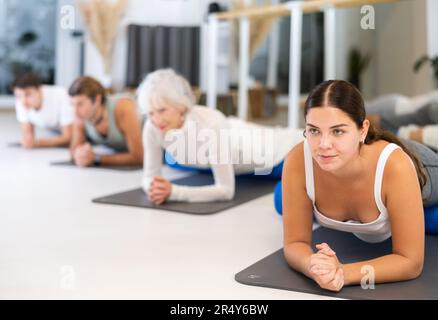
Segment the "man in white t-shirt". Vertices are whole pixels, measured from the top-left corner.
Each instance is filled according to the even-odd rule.
[[[72,128],[74,120],[74,110],[72,106],[66,89],[58,86],[51,86],[43,85],[39,77],[33,74],[26,74],[16,80],[13,85],[13,89],[16,100],[15,104],[17,120],[21,123],[21,131],[22,135],[21,140],[22,146],[28,149],[36,148],[69,146],[72,134]],[[51,132],[51,137],[37,139],[34,130],[36,126],[47,130]]]

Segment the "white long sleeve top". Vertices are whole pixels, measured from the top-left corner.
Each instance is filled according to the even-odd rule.
[[[163,150],[169,152],[179,164],[186,165],[197,168],[211,168],[214,179],[214,185],[198,187],[177,185],[173,184],[171,194],[168,200],[173,201],[196,202],[205,202],[227,200],[234,198],[235,186],[235,174],[241,174],[268,170],[281,162],[292,148],[292,147],[304,140],[301,129],[290,129],[278,127],[268,127],[252,124],[233,117],[226,117],[219,111],[200,106],[193,106],[185,116],[184,124],[181,129],[175,130],[165,135],[148,119],[144,126],[143,133],[144,155],[144,169],[142,181],[142,188],[147,193],[153,178],[160,175],[163,164]]]

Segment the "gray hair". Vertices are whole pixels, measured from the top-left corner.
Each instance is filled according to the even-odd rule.
[[[160,69],[147,75],[138,88],[137,93],[138,104],[143,112],[147,113],[161,104],[170,104],[175,107],[180,109],[184,112],[187,112],[191,107],[195,105],[195,97],[190,85],[186,79],[179,75],[173,69]]]

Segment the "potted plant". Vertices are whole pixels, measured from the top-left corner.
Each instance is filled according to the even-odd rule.
[[[348,60],[348,81],[354,85],[360,90],[361,84],[360,79],[361,75],[366,68],[369,64],[371,58],[369,54],[364,55],[356,48],[352,48],[349,53]]]
[[[417,72],[418,72],[421,67],[426,63],[430,63],[433,69],[433,71],[435,82],[435,87],[437,87],[438,89],[438,55],[433,57],[429,57],[426,55],[425,55],[418,59],[414,65],[414,71]]]

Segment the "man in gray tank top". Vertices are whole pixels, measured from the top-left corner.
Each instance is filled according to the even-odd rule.
[[[119,95],[108,97],[103,87],[96,79],[89,77],[81,77],[72,84],[69,90],[69,94],[74,107],[77,120],[74,125],[72,142],[70,148],[72,158],[75,164],[80,166],[103,165],[109,165],[114,166],[121,165],[141,165],[143,160],[143,148],[141,138],[142,118],[139,114],[135,100],[128,95]],[[98,145],[104,145],[115,152],[112,154],[107,154],[103,155],[93,151],[91,144]]]

